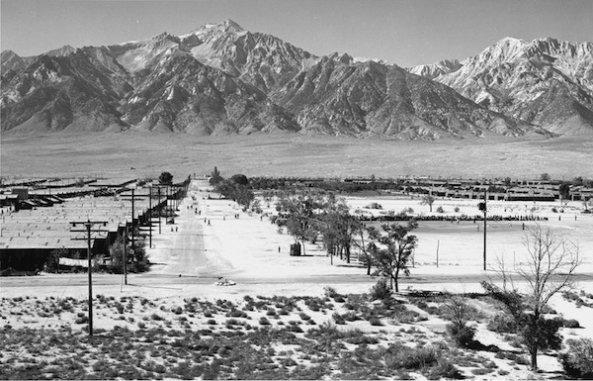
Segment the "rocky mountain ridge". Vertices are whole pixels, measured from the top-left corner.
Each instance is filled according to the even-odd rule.
[[[455,89],[461,94],[487,108],[547,129],[557,134],[570,135],[593,134],[593,42],[573,43],[550,38],[527,41],[507,37],[488,47],[476,56],[469,57],[459,62],[459,66],[446,67],[440,66],[443,70],[435,76],[423,66],[411,68],[409,71],[424,75]]]
[[[362,136],[376,135],[402,139],[435,139],[446,137],[541,134],[552,136],[547,130],[551,114],[560,115],[565,120],[577,114],[586,122],[590,101],[591,67],[586,64],[591,46],[547,48],[552,51],[572,49],[580,61],[555,58],[568,79],[538,86],[551,86],[553,90],[545,89],[557,102],[549,101],[536,110],[539,114],[532,116],[518,106],[485,104],[482,87],[474,85],[479,66],[500,67],[519,59],[524,48],[519,46],[508,47],[483,54],[473,66],[470,58],[460,62],[451,60],[406,70],[396,65],[372,61],[356,62],[349,54],[335,54],[319,57],[271,35],[246,31],[230,19],[221,23],[205,25],[187,34],[176,36],[164,32],[148,40],[108,46],[76,48],[66,46],[35,57],[20,57],[12,51],[1,52],[2,83],[0,105],[2,133],[69,131],[115,131],[128,130],[178,132],[205,135],[267,133],[278,132]],[[574,133],[579,128],[586,133],[588,127],[579,120],[572,120],[578,127],[552,125],[556,134]],[[493,92],[492,79],[488,78],[488,91]],[[570,100],[578,100],[579,107]]]

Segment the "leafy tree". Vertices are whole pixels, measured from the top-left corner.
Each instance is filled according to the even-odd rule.
[[[250,207],[250,209],[254,212],[259,214],[263,212],[260,201],[261,200],[255,199],[251,202]]]
[[[60,272],[59,271],[59,258],[62,257],[66,257],[68,253],[67,249],[63,248],[59,248],[61,249],[56,249],[51,251],[48,257],[44,267],[45,267],[45,271],[52,273]]]
[[[231,177],[231,181],[232,181],[237,184],[245,186],[249,185],[249,181],[247,177],[245,175],[241,174],[236,174]]]
[[[284,215],[286,215],[286,224],[289,234],[295,237],[295,241],[300,241],[303,245],[303,250],[305,240],[313,235],[317,234],[318,221],[314,212],[322,207],[322,203],[320,199],[314,195],[309,194],[307,195],[289,196],[281,198],[277,203],[277,210]]]
[[[223,178],[220,173],[216,166],[214,169],[211,174],[211,176],[209,180],[209,184],[213,186],[214,186],[222,182]]]
[[[248,208],[252,201],[254,200],[255,196],[252,190],[246,186],[238,185],[235,189],[234,195],[232,198],[240,205],[244,208]]]
[[[569,183],[563,182],[559,187],[559,192],[561,199],[566,200],[568,200],[570,196],[570,187]]]
[[[580,186],[584,184],[584,180],[583,177],[579,176],[573,179],[573,184],[577,186]]]
[[[376,230],[370,231],[372,241],[369,243],[367,251],[373,256],[373,260],[377,269],[376,273],[389,277],[391,288],[395,287],[395,291],[399,293],[399,282],[400,274],[404,272],[404,275],[409,276],[409,263],[412,255],[417,245],[417,236],[408,234],[418,227],[416,220],[410,220],[407,225],[393,224],[383,224],[381,227],[382,231]]]
[[[333,256],[339,255],[342,260],[345,256],[347,263],[350,263],[352,246],[356,244],[354,238],[359,231],[361,231],[362,224],[358,218],[349,213],[349,208],[343,198],[337,199],[333,193],[330,193],[321,204],[322,211],[319,216],[318,231],[322,234],[325,247],[333,262]]]
[[[428,205],[430,209],[431,214],[433,210],[433,205],[435,201],[435,197],[430,194],[429,194],[422,196],[421,204],[424,205]]]
[[[172,185],[173,181],[173,176],[170,172],[164,171],[166,172],[162,172],[159,176],[159,183],[162,185]]]
[[[110,247],[111,264],[110,269],[115,273],[120,274],[124,272],[124,250],[127,250],[126,256],[127,264],[127,268],[129,272],[144,272],[149,270],[150,264],[146,254],[145,245],[145,240],[141,237],[136,237],[133,248],[130,241],[124,248],[124,237],[122,236],[117,239]]]
[[[139,272],[143,272],[148,270],[150,266],[150,263],[146,254],[146,249],[145,238],[140,237],[135,240],[134,247],[130,246],[130,250],[131,256],[133,259],[132,267],[132,271]]]
[[[124,241],[123,237],[119,237],[110,247],[111,265],[110,267],[112,271],[119,274],[123,273],[124,253]]]
[[[372,226],[368,228],[361,223],[361,226],[358,232],[360,237],[360,241],[355,241],[359,247],[361,251],[361,256],[360,254],[359,261],[367,268],[367,275],[371,275],[371,271],[373,264],[373,259],[372,255],[368,252],[367,247],[365,243],[365,233],[371,235],[368,231],[376,229]]]
[[[225,197],[233,200],[244,208],[248,208],[251,202],[254,200],[255,196],[252,190],[248,186],[236,183],[231,180],[223,180],[216,184],[216,191],[220,193]]]
[[[495,285],[492,281],[482,282],[484,289],[492,296],[503,304],[514,319],[519,330],[519,334],[523,343],[530,354],[532,368],[537,369],[537,355],[540,350],[549,348],[556,349],[560,347],[561,339],[557,334],[561,324],[557,319],[547,319],[544,315],[548,307],[549,300],[555,295],[571,286],[574,273],[580,262],[577,248],[558,238],[548,229],[543,229],[538,226],[528,231],[524,242],[528,255],[528,264],[509,270],[502,263],[499,271],[502,281],[502,286]],[[515,285],[515,277],[526,283],[527,292],[521,292]]]
[[[547,173],[544,173],[540,174],[540,180],[543,181],[549,181],[550,179],[550,175]]]

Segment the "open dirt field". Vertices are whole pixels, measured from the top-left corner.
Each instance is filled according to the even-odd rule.
[[[168,170],[178,177],[193,173],[210,172],[215,165],[227,175],[235,173],[266,176],[367,176],[372,175],[390,177],[405,175],[457,176],[471,177],[492,176],[534,178],[545,172],[556,178],[570,179],[576,176],[593,177],[593,140],[572,138],[529,140],[488,139],[442,140],[431,142],[415,142],[378,139],[355,139],[344,137],[313,137],[294,135],[270,135],[203,137],[181,134],[93,133],[85,135],[55,135],[22,137],[6,135],[1,136],[1,158],[0,167],[2,176],[77,176],[102,175],[111,177],[157,175],[163,170]]]
[[[593,215],[582,213],[583,205],[579,202],[522,202],[488,201],[489,214],[506,217],[513,216],[538,216],[548,220],[540,221],[489,221],[487,225],[487,267],[496,270],[502,260],[509,267],[526,263],[527,255],[524,244],[528,231],[538,225],[545,229],[550,228],[558,238],[577,246],[582,260],[580,272],[593,272]],[[419,240],[415,255],[419,273],[480,273],[483,261],[483,221],[479,218],[475,222],[469,221],[451,222],[421,221],[415,233]],[[409,208],[413,208],[415,216],[443,216],[452,217],[481,215],[476,206],[479,200],[455,199],[436,199],[431,213],[428,205],[422,205],[419,198],[389,197],[347,197],[346,200],[353,212],[378,216],[385,215],[391,211],[397,214]],[[368,209],[364,207],[374,203],[381,205],[382,209]],[[436,267],[437,248],[439,257],[439,268]],[[440,206],[442,213],[436,211]]]

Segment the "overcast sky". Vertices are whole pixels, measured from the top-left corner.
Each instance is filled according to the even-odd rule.
[[[10,49],[21,55],[33,55],[68,44],[77,47],[88,45],[102,45],[149,38],[164,31],[174,34],[186,33],[206,23],[215,23],[230,18],[248,30],[270,33],[318,55],[334,52],[346,52],[356,57],[378,58],[404,66],[433,62],[446,58],[460,58],[476,54],[488,45],[506,36],[528,39],[550,36],[571,41],[593,41],[593,0],[366,0],[279,0],[127,1],[105,1],[1,0],[1,50]]]

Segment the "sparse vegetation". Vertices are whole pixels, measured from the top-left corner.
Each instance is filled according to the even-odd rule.
[[[589,338],[576,339],[572,339],[567,342],[568,346],[568,350],[564,353],[561,354],[560,359],[565,371],[569,376],[584,379],[593,379],[593,340]]]
[[[545,314],[549,308],[548,303],[553,296],[566,290],[571,284],[573,275],[580,262],[576,248],[558,238],[549,230],[538,226],[534,229],[530,230],[526,236],[525,246],[529,256],[529,263],[525,266],[517,268],[512,272],[501,264],[500,272],[503,282],[502,288],[490,282],[482,282],[483,286],[489,294],[502,303],[516,322],[522,342],[530,354],[531,365],[533,369],[537,369],[537,355],[540,350],[549,348],[558,349],[561,343],[561,339],[558,334],[558,330],[563,324],[562,320],[546,318]],[[528,293],[522,293],[515,287],[514,272],[528,284]]]

